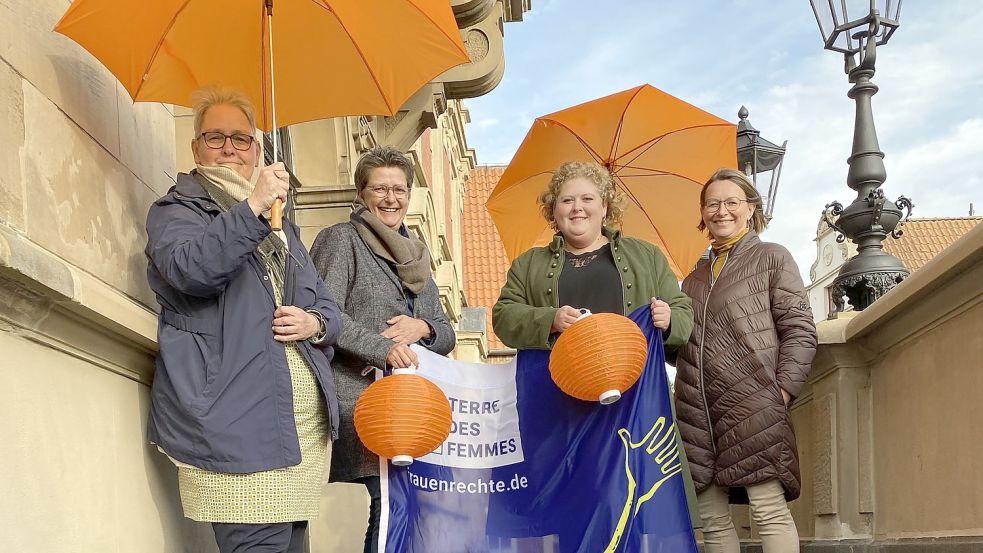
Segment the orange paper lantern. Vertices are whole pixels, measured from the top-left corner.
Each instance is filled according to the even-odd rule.
[[[449,401],[441,389],[432,382],[416,374],[414,369],[396,369],[392,375],[373,382],[357,400],[354,411],[354,425],[361,440],[367,449],[380,456],[391,459],[394,465],[403,466],[411,464],[414,458],[430,453],[446,440],[450,432],[452,419]]]
[[[549,366],[552,378],[559,388],[573,397],[587,401],[598,401],[603,404],[613,403],[638,380],[644,368],[647,356],[647,341],[640,329],[634,322],[624,316],[612,313],[599,313],[583,317],[561,333],[551,352]]]

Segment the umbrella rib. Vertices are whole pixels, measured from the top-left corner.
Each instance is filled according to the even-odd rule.
[[[643,155],[650,149],[660,142],[666,135],[660,135],[647,142],[645,148],[640,151],[625,164],[619,165],[619,167],[631,167],[630,163],[631,164]],[[640,146],[625,154],[627,155],[637,150],[643,145]]]
[[[329,12],[338,22],[340,27],[348,37],[365,66],[367,72],[372,79],[388,111],[389,116],[395,115],[396,112],[391,105],[389,100],[386,96],[376,74],[372,71],[371,67],[362,50],[356,42],[347,28],[341,21],[336,12],[330,5],[328,0],[324,0],[324,2],[313,2],[317,5]]]
[[[535,177],[539,176],[554,173],[550,170],[545,171],[541,171],[527,176],[517,181],[508,187],[503,189],[502,192],[503,193]],[[496,191],[497,190],[493,189],[485,201],[486,206],[492,201]]]
[[[649,223],[661,243],[668,249],[668,246],[666,241],[661,232],[645,209],[642,206],[639,200],[625,184],[621,179],[620,176],[613,177],[619,181],[623,190],[628,197],[639,209]],[[665,252],[667,258],[671,258],[668,251]]]
[[[459,52],[465,55],[470,63],[470,56],[465,49],[462,49],[464,45],[459,35],[456,37],[450,36],[431,16],[412,0],[405,0],[410,4],[425,18],[430,21],[433,26],[437,28],[440,32],[454,44],[459,47]]]
[[[690,177],[678,173],[663,171],[641,167],[630,167],[628,168],[652,171],[652,174],[646,174],[624,175],[618,174],[618,178],[636,178],[658,176],[674,176],[691,182],[701,187],[704,184]]]
[[[632,96],[626,103],[623,111],[619,119],[618,127],[617,128],[608,157],[612,164],[613,163],[618,146],[620,146],[620,140],[627,111],[630,107],[631,104],[644,87],[644,85],[639,87]]]
[[[723,124],[696,125],[673,130],[660,135],[640,144],[631,150],[625,152],[624,156],[627,156],[644,147],[644,149],[631,159],[628,163],[630,163],[636,160],[659,141],[664,138],[672,134],[685,131],[702,128],[733,126],[729,123]]]
[[[185,0],[183,4],[176,11],[162,33],[148,62],[141,76],[141,80],[133,94],[134,101],[136,101],[143,86],[147,80],[146,77],[155,61],[162,46],[165,39],[175,24],[177,19],[192,0]]]
[[[594,157],[596,162],[603,165],[604,161],[599,154],[584,141],[577,133],[561,122],[551,119],[538,118],[535,120],[547,122],[554,124],[568,131],[587,151],[590,154]]]

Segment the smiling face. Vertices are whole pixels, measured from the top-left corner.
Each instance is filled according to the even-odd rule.
[[[244,151],[237,150],[233,145],[231,139],[226,139],[221,148],[210,148],[200,134],[192,140],[191,147],[196,164],[204,166],[226,166],[247,179],[251,178],[259,159],[259,145],[254,139],[249,148]],[[254,132],[244,112],[235,106],[218,104],[209,107],[202,117],[201,132],[217,132],[230,136],[236,134],[252,136]]]
[[[603,201],[597,186],[590,179],[583,177],[576,177],[563,183],[556,198],[553,211],[553,217],[557,230],[563,235],[564,239],[577,247],[583,247],[591,244],[600,236],[602,227],[607,211],[607,204]]]
[[[715,180],[708,185],[705,192],[704,206],[711,204],[719,204],[716,209],[702,208],[702,218],[707,229],[716,241],[721,241],[730,238],[748,226],[748,222],[754,213],[754,206],[747,201],[747,196],[740,186],[730,180]],[[738,205],[732,210],[728,209],[726,204],[732,203],[735,199]]]
[[[408,209],[409,197],[409,189],[406,175],[403,169],[398,167],[378,167],[369,171],[367,183],[360,196],[368,209],[383,223],[394,230],[398,230],[402,223]]]

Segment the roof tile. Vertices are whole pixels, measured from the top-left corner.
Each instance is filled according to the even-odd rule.
[[[898,257],[908,269],[913,272],[919,269],[943,250],[968,232],[983,220],[982,216],[970,217],[938,218],[916,218],[908,219],[902,227],[903,235],[898,239],[887,239],[883,242],[884,250]]]
[[[491,310],[498,297],[510,265],[498,232],[485,206],[485,202],[504,172],[506,166],[479,166],[472,170],[466,187],[463,222],[464,240],[463,270],[464,274],[464,292],[469,307],[485,307],[488,333],[488,344],[490,349],[499,349],[505,347],[492,330],[491,317]]]

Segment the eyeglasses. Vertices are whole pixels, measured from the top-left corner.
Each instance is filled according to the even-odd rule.
[[[736,211],[740,206],[742,202],[748,202],[748,199],[741,199],[732,197],[721,201],[719,200],[710,200],[705,203],[703,207],[704,211],[710,213],[714,213],[718,211],[721,205],[723,205],[727,211],[732,212]]]
[[[202,132],[200,136],[208,147],[214,149],[220,149],[224,147],[227,139],[231,139],[232,144],[235,149],[241,151],[247,151],[252,145],[255,139],[252,135],[240,133],[235,133],[231,135],[227,135],[221,132],[213,131]]]
[[[405,187],[369,186],[365,189],[376,197],[380,199],[386,198],[391,191],[396,199],[403,199],[407,198],[409,194],[409,190]]]

